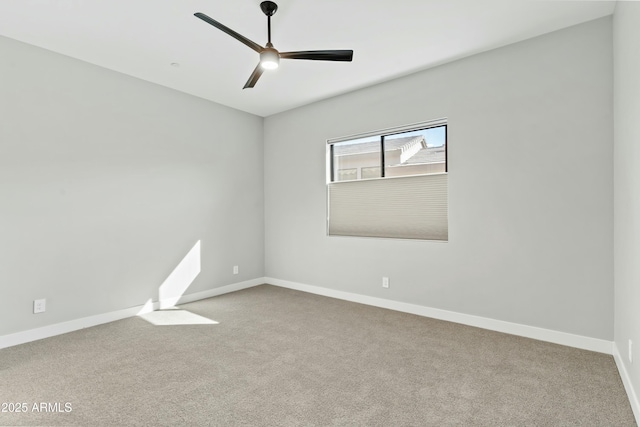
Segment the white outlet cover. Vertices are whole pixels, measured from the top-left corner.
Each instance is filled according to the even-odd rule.
[[[46,311],[46,299],[41,299],[37,300],[34,300],[34,304],[33,309],[34,314],[41,313]]]

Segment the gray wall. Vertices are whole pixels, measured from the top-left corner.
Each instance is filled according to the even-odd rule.
[[[614,229],[615,279],[615,342],[634,389],[640,393],[640,80],[640,57],[637,50],[640,45],[640,3],[630,2],[617,2],[614,18],[614,92],[615,130],[614,159],[614,211],[615,225]],[[635,363],[630,363],[628,357],[628,339],[633,341]]]
[[[139,305],[158,298],[159,287],[195,244],[201,240],[201,272],[185,293],[196,292],[264,276],[263,151],[263,119],[12,40],[0,37],[0,199],[0,335]],[[47,298],[47,313],[32,315],[32,301],[37,298]],[[232,265],[240,265],[240,275],[232,275]]]
[[[158,288],[200,239],[202,270],[186,294],[264,276],[611,340],[613,336],[613,253],[612,42],[610,18],[604,18],[267,118],[253,116],[5,38],[0,43],[0,183],[0,335],[134,306],[158,299]],[[326,236],[325,139],[447,116],[450,124],[449,243]],[[627,271],[628,279],[617,279],[617,292],[634,277],[630,260],[637,241],[616,242],[617,270]],[[616,320],[620,348],[637,316],[622,300]],[[632,191],[631,160],[618,152],[617,162],[626,162],[627,184],[616,186],[616,193]],[[47,297],[47,313],[32,315],[32,300]],[[391,288],[381,288],[382,275],[391,277]],[[632,228],[630,212],[620,224]],[[231,265],[240,265],[240,275],[232,276]],[[624,128],[631,135],[634,131],[629,118]]]
[[[572,333],[607,340],[613,340],[613,250],[612,31],[609,17],[484,53],[383,84],[265,118],[265,193],[266,273],[269,277]],[[449,118],[449,243],[326,236],[325,139],[443,117]],[[390,276],[390,289],[381,288],[381,276]]]

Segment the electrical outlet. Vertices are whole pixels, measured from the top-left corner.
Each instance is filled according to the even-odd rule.
[[[233,266],[233,274],[235,275],[239,273],[239,267],[237,266]]]
[[[383,277],[382,280],[382,287],[385,288],[389,288],[389,278],[387,277]]]
[[[629,339],[628,346],[628,354],[629,362],[632,363],[633,363],[632,347],[632,343],[633,344],[631,339]]]
[[[46,312],[46,299],[37,299],[39,300],[34,300],[33,311],[34,314]]]

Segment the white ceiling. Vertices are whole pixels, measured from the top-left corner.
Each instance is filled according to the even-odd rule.
[[[0,0],[0,35],[21,41],[261,116],[267,116],[315,101],[375,84],[477,53],[611,14],[616,1],[447,0],[329,0],[315,1],[275,0],[279,7],[272,20],[272,42],[279,51],[329,49],[354,49],[353,63],[292,60],[282,60],[279,69],[265,72],[254,89],[241,89],[259,60],[257,53],[221,31],[193,16],[194,12],[202,12],[261,45],[266,44],[266,18],[259,8],[260,0]]]

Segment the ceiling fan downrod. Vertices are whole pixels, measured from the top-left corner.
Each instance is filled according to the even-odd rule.
[[[277,4],[271,1],[263,1],[260,5],[261,9],[268,19],[268,46],[272,48],[271,41],[271,16],[273,16],[277,10],[278,7]]]

